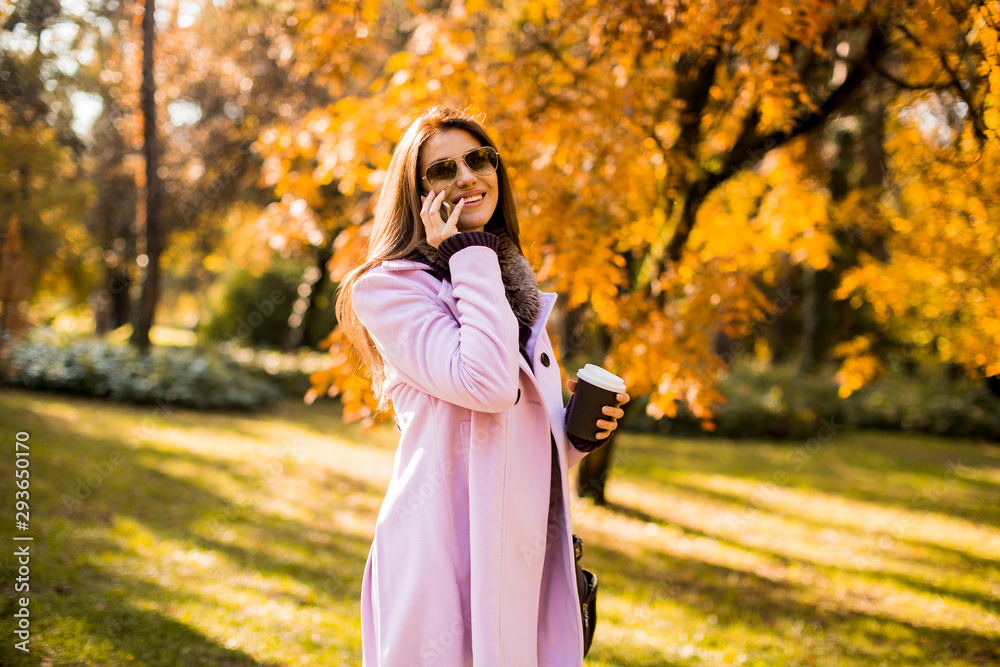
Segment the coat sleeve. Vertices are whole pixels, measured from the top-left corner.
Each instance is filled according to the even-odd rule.
[[[517,398],[518,378],[518,322],[508,303],[496,251],[481,245],[470,245],[455,252],[448,260],[459,314],[458,322],[440,299],[423,289],[403,272],[369,271],[355,283],[353,299],[356,314],[387,362],[411,380],[419,390],[456,405],[480,412],[500,412],[512,406]]]

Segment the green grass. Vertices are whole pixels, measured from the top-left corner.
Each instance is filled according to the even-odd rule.
[[[392,421],[370,432],[342,424],[336,405],[287,402],[254,415],[134,407],[54,394],[7,390],[0,392],[4,447],[0,463],[0,494],[10,514],[0,538],[13,544],[13,435],[20,430],[31,435],[31,652],[27,657],[13,648],[13,547],[0,549],[3,616],[0,664],[70,665],[360,665],[359,590],[374,523],[391,470],[397,431]],[[841,432],[824,444],[739,442],[621,434],[606,508],[574,499],[573,529],[584,538],[586,563],[600,578],[598,631],[587,665],[983,665],[1000,663],[1000,446],[906,435]]]

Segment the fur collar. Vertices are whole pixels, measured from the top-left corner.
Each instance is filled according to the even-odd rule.
[[[527,259],[517,248],[504,229],[499,234],[497,253],[508,302],[521,325],[531,327],[537,319],[540,309],[540,293],[535,272]],[[436,249],[423,239],[409,258],[431,265],[438,278],[451,282],[450,267],[448,263],[442,260]]]

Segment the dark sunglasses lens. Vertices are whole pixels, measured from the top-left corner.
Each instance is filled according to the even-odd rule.
[[[437,162],[429,166],[426,172],[426,177],[429,183],[435,187],[446,186],[457,177],[457,163],[453,160],[449,159]]]
[[[473,151],[466,155],[466,163],[471,170],[483,175],[492,173],[498,167],[498,157],[496,151],[489,147],[485,147]]]

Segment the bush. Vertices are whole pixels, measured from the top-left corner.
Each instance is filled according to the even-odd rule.
[[[718,432],[731,437],[807,438],[815,435],[825,422],[840,425],[845,424],[845,408],[837,393],[837,388],[831,377],[822,374],[812,375],[798,373],[796,368],[790,364],[758,369],[751,364],[738,363],[722,384],[722,392],[730,402],[720,408],[716,423]]]
[[[216,351],[197,347],[151,347],[148,355],[143,355],[132,345],[111,343],[97,336],[67,336],[36,329],[15,347],[12,358],[16,373],[12,383],[31,389],[55,390],[104,397],[117,402],[165,404],[203,409],[249,409],[264,406],[280,396],[281,392],[269,382],[248,372]]]
[[[235,341],[245,346],[265,348],[283,348],[291,333],[288,323],[297,295],[297,280],[288,269],[273,269],[258,277],[246,270],[235,271],[225,282],[221,298],[213,305],[211,317],[197,332],[201,340],[207,342]],[[337,285],[328,279],[314,287],[318,293],[300,345],[318,350],[318,345],[337,325],[334,304]]]
[[[294,283],[286,279],[280,271],[272,270],[258,277],[246,270],[238,270],[226,281],[221,301],[212,309],[212,317],[203,327],[199,327],[198,334],[206,341],[222,341],[237,339],[245,346],[281,347],[289,336],[288,322],[296,296]]]
[[[844,426],[846,417],[843,402],[837,397],[837,388],[830,376],[800,374],[791,364],[761,367],[751,362],[737,360],[727,377],[720,384],[719,389],[728,402],[715,408],[714,435],[733,438],[808,438],[816,434],[825,422]],[[644,414],[645,402],[639,402],[631,409],[624,421],[630,430],[665,432],[688,436],[702,434],[701,421],[690,414],[685,405],[678,403],[677,415],[671,419],[665,418],[659,423]]]
[[[850,414],[850,421],[859,427],[885,429],[895,429],[958,437],[981,437],[1000,440],[1000,399],[990,393],[984,380],[972,380],[965,376],[950,381],[941,367],[919,367],[911,374],[901,374],[877,379],[853,394],[845,401]]]
[[[877,378],[844,400],[839,397],[831,368],[820,369],[814,374],[801,374],[795,365],[763,366],[739,359],[719,388],[729,402],[716,408],[714,435],[734,438],[808,438],[814,436],[826,423],[850,427],[888,429],[960,437],[978,437],[1000,440],[1000,400],[989,392],[984,382],[963,377],[951,382],[939,367],[920,368],[912,375],[901,374]],[[700,423],[680,404],[676,418],[657,421],[645,415],[645,400],[631,401],[622,426],[630,430],[691,435],[703,434]]]

